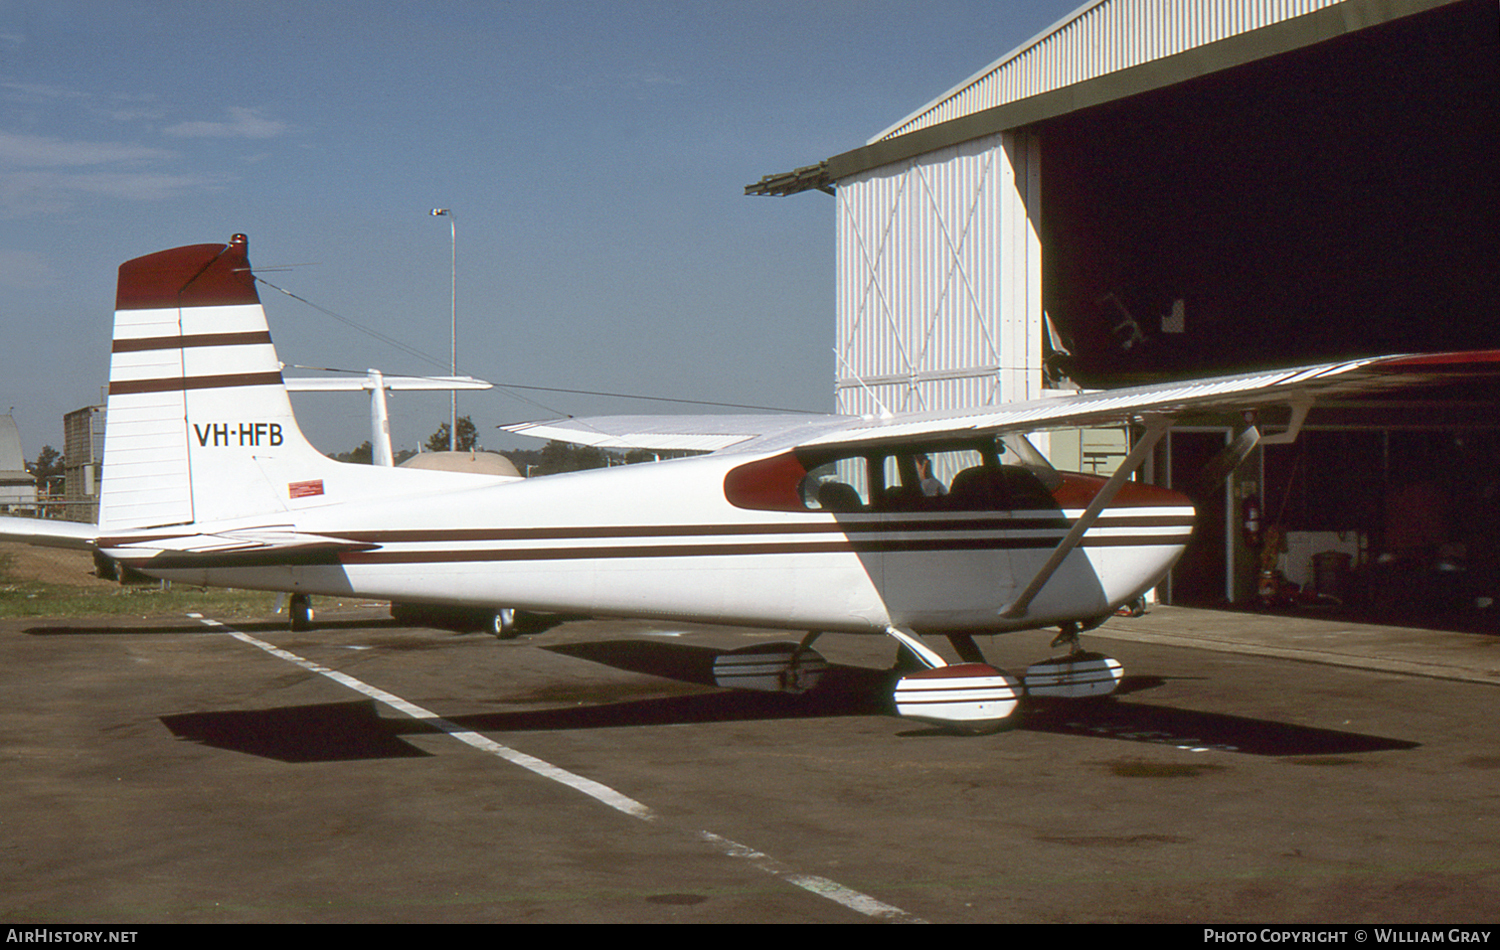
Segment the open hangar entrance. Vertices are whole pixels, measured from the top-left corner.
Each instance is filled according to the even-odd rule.
[[[1429,625],[1493,621],[1500,599],[1500,434],[1495,425],[1495,395],[1477,405],[1462,392],[1402,405],[1380,402],[1343,403],[1313,410],[1295,443],[1261,446],[1224,482],[1204,491],[1196,483],[1197,474],[1238,432],[1227,419],[1193,418],[1176,427],[1158,455],[1154,480],[1192,493],[1200,517],[1191,546],[1159,593],[1165,602],[1212,606],[1228,603],[1281,607],[1336,606],[1389,621],[1410,620]]]
[[[1469,0],[1039,123],[1043,310],[1066,353],[1048,355],[1049,373],[1092,388],[1382,353],[1500,348],[1500,175],[1500,15],[1493,0]],[[1500,460],[1500,391],[1468,388],[1314,409],[1298,442],[1256,450],[1223,489],[1203,498],[1198,539],[1163,594],[1180,603],[1246,602],[1266,592],[1260,568],[1277,567],[1294,582],[1388,614],[1394,609],[1446,610],[1500,594],[1493,550]],[[1202,419],[1178,432],[1157,464],[1158,479],[1182,486],[1244,420]],[[1261,557],[1266,540],[1285,548],[1281,560]]]
[[[1500,343],[1500,38],[1500,13],[1492,0],[1471,0],[1366,29],[1330,41],[1043,122],[1035,128],[1041,142],[1043,299],[1050,320],[1072,341],[1074,379],[1086,386],[1116,385],[1141,379],[1373,353],[1490,347]],[[1162,328],[1178,299],[1184,302],[1182,325]]]

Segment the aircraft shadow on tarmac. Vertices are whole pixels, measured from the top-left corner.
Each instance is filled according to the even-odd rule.
[[[802,696],[713,689],[712,663],[721,651],[688,645],[630,641],[612,641],[550,647],[552,651],[619,669],[708,688],[685,694],[610,701],[610,697],[633,692],[631,685],[546,686],[532,702],[568,702],[567,706],[446,717],[455,726],[483,733],[582,730],[700,723],[894,715],[889,694],[897,672],[831,664],[817,689]],[[1027,701],[1018,713],[1013,729],[1265,756],[1324,756],[1416,748],[1419,743],[1265,720],[1149,704],[1117,697],[1082,702]],[[287,762],[304,762],[429,756],[402,737],[439,734],[438,726],[402,717],[383,717],[372,700],[248,711],[204,712],[161,717],[162,723],[180,739]],[[1165,681],[1151,677],[1126,677],[1119,694],[1138,694],[1160,687]],[[949,735],[943,730],[918,725],[903,737]]]
[[[25,628],[23,632],[27,635],[36,637],[125,635],[220,635],[221,631],[192,620],[175,620],[162,623],[132,623],[123,621],[117,624],[64,625],[58,624]],[[288,622],[284,619],[251,622],[233,621],[234,629],[246,633],[286,633]],[[369,629],[373,624],[367,619],[319,621],[316,628],[321,632],[341,629],[362,630]],[[381,621],[389,627],[399,626],[391,621]]]
[[[167,634],[184,635],[216,634],[220,631],[193,620],[139,623],[127,616],[114,623],[58,624],[29,627],[23,631],[26,635],[40,637]],[[321,632],[341,630],[398,629],[432,630],[454,634],[469,634],[482,631],[485,625],[476,611],[452,611],[449,616],[430,616],[415,624],[388,618],[317,619],[315,630]],[[587,619],[585,615],[525,613],[516,615],[516,632],[520,635],[538,635],[569,621]],[[233,629],[250,634],[282,634],[288,629],[285,616],[257,621],[233,621]]]
[[[159,719],[177,738],[197,742],[203,745],[291,763],[422,757],[431,755],[400,738],[402,720],[381,718],[374,700],[357,701],[255,710],[194,713],[164,716]]]

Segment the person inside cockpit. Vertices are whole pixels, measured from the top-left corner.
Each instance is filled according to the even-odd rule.
[[[919,485],[924,496],[929,497],[939,497],[947,494],[948,490],[946,485],[932,474],[932,464],[930,458],[925,454],[920,454],[915,456],[914,460],[917,472]]]

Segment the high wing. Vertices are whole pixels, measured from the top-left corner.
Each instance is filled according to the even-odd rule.
[[[859,417],[831,415],[786,413],[769,415],[631,415],[570,418],[552,421],[520,423],[500,427],[517,434],[603,448],[636,449],[675,451],[772,450],[790,438],[790,444],[844,429],[861,421]]]
[[[827,415],[616,416],[579,418],[504,426],[507,431],[601,447],[746,452],[805,446],[841,446],[1113,424],[1155,416],[1173,416],[1190,411],[1232,411],[1289,405],[1302,414],[1318,399],[1429,385],[1500,374],[1500,350],[1384,356],[1039,399],[984,408],[866,417]]]

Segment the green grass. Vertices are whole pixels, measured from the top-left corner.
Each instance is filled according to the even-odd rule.
[[[224,618],[264,617],[273,613],[276,602],[275,593],[159,584],[120,586],[80,586],[19,579],[14,575],[14,555],[0,552],[0,618],[183,614],[193,612]]]

